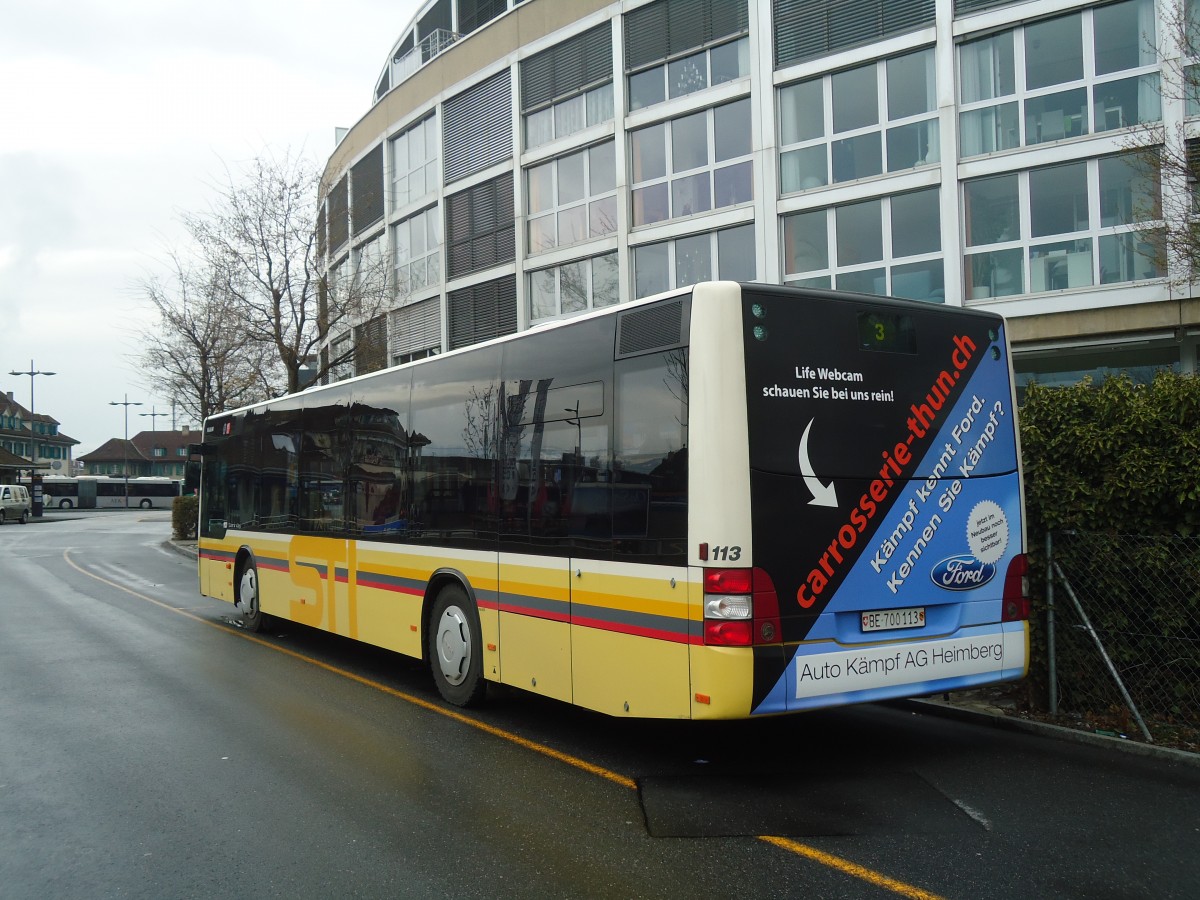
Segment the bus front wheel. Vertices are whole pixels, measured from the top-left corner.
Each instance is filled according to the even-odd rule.
[[[152,501],[148,499],[142,499],[139,506],[143,509],[152,509]]]
[[[260,596],[256,565],[252,560],[246,560],[240,571],[236,604],[241,613],[241,624],[244,629],[251,632],[261,632],[265,626],[267,617],[260,609]]]
[[[58,505],[60,509],[71,509],[73,505],[71,500],[67,499],[61,499]]]
[[[482,701],[486,691],[486,683],[482,674],[482,642],[478,614],[475,606],[461,586],[451,585],[442,589],[436,598],[430,620],[428,639],[431,670],[439,692],[447,702],[460,707],[471,707]]]

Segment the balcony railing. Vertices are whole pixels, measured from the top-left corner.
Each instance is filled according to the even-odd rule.
[[[394,59],[391,66],[391,84],[394,88],[412,75],[424,65],[444,51],[460,39],[461,34],[443,29],[436,29],[417,43],[415,47],[402,56]]]

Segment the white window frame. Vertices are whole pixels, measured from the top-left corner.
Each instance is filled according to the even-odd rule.
[[[964,297],[967,304],[1022,298],[1031,294],[1039,295],[1163,280],[1166,274],[1102,281],[1101,245],[1108,239],[1137,240],[1162,228],[1162,219],[1109,225],[1101,225],[1101,199],[1100,164],[1102,160],[1114,158],[1121,154],[1107,155],[985,177],[1017,176],[1019,234],[1012,239],[968,246],[966,240],[967,214],[966,192],[969,185],[984,179],[971,179],[960,184],[963,213],[960,239],[963,250]],[[1033,236],[1030,186],[1032,173],[1060,167],[1065,165],[1082,165],[1086,167],[1088,222],[1086,228],[1065,232]],[[1021,269],[1019,285],[1015,292],[998,295],[991,287],[973,283],[974,260],[1005,251],[1020,251]],[[1056,288],[1044,269],[1050,264],[1042,261],[1043,272],[1034,277],[1035,260],[1048,260],[1051,248],[1069,243],[1088,244],[1088,248],[1061,252],[1069,268],[1067,286]],[[1083,266],[1083,253],[1091,257],[1085,274]],[[1086,273],[1087,283],[1080,281]],[[1072,254],[1080,258],[1071,261]]]
[[[961,99],[963,48],[975,42],[968,40],[956,47],[955,62],[960,91],[957,113],[960,135],[960,157],[975,158],[1021,147],[1033,147],[1059,140],[1081,138],[1162,120],[1162,103],[1157,101],[1157,115],[1152,118],[1142,117],[1140,122],[1125,122],[1117,109],[1118,119],[1112,120],[1112,109],[1102,107],[1101,93],[1106,85],[1135,78],[1144,81],[1140,91],[1156,98],[1159,90],[1160,66],[1157,49],[1157,35],[1139,35],[1139,41],[1155,47],[1154,59],[1141,65],[1096,75],[1094,14],[1092,9],[1071,10],[1059,19],[1079,15],[1081,22],[1081,37],[1083,56],[1083,74],[1081,78],[1026,90],[1025,25],[1017,26],[1009,32],[999,32],[986,37],[993,38],[1005,33],[1012,33],[1014,82],[1014,93],[996,95],[982,100],[966,102]],[[1029,134],[1027,104],[1031,101],[1079,89],[1085,90],[1085,102],[1078,135],[1068,135],[1064,126],[1061,135],[1055,130],[1052,136]],[[961,149],[965,144],[962,135],[975,126],[966,126],[967,118],[1013,103],[1017,104],[1017,141],[969,155]],[[1097,113],[1098,109],[1105,109],[1103,123]],[[1153,14],[1154,0],[1148,0]],[[1158,27],[1151,14],[1150,23]]]
[[[398,211],[438,190],[440,183],[438,167],[440,154],[437,114],[432,113],[391,139],[389,147],[392,177],[392,208]],[[423,191],[416,193],[412,192],[413,175],[421,174],[425,186]],[[414,161],[413,151],[419,149],[420,157]]]
[[[614,121],[615,115],[615,103],[612,79],[603,83],[592,85],[575,93],[557,98],[549,103],[525,112],[522,119],[525,150],[532,150],[562,138],[577,134],[589,128]],[[571,127],[566,114],[570,107],[580,103],[583,108],[578,127]]]
[[[838,276],[882,270],[884,274],[883,290],[878,294],[890,296],[894,293],[892,286],[896,269],[915,264],[940,262],[943,270],[943,303],[945,291],[945,253],[939,238],[939,249],[922,253],[899,256],[894,254],[891,204],[893,199],[904,194],[865,197],[847,204],[799,210],[780,217],[780,263],[785,283],[805,287],[832,288],[838,287]],[[876,202],[880,203],[881,241],[881,254],[879,259],[842,265],[838,261],[837,228],[836,211],[846,206],[852,206],[861,202]],[[791,260],[787,248],[787,221],[790,217],[809,214],[824,215],[827,255],[825,267],[798,272],[789,270]],[[921,190],[939,190],[941,188],[928,188]]]
[[[545,321],[560,317],[577,315],[590,310],[614,305],[620,302],[620,280],[618,256],[616,250],[611,252],[568,262],[554,266],[528,271],[526,278],[529,320],[533,322]],[[572,266],[586,262],[586,305],[583,309],[563,311],[562,297],[563,291],[563,270],[568,266]],[[617,265],[617,278],[615,284],[618,296],[610,302],[596,305],[595,286],[595,262],[603,258],[611,258],[612,262]],[[534,278],[554,277],[554,306],[552,310],[539,310],[535,308],[535,297]]]
[[[526,216],[525,240],[528,255],[533,256],[561,247],[574,245],[611,235],[617,231],[616,144],[611,140],[578,149],[568,154],[527,167],[523,174]],[[560,201],[560,168],[565,161],[578,156],[583,156],[583,196],[565,203]],[[613,153],[613,186],[609,189],[592,194],[592,152],[606,147]],[[533,197],[530,186],[533,173],[547,167],[552,171],[549,204],[533,211]],[[587,234],[574,241],[561,241],[562,215],[585,206],[584,215]],[[611,200],[611,221],[608,230],[592,230],[592,211],[606,200]],[[553,241],[548,243],[537,231],[542,223],[552,225]]]
[[[751,66],[748,35],[743,35],[703,48],[695,48],[626,74],[626,90],[631,112],[671,102],[715,87],[749,78]],[[671,68],[691,62],[698,74],[700,69],[695,60],[703,58],[703,83],[671,96]],[[731,44],[735,44],[740,72],[733,78],[713,83],[712,52],[727,49]],[[654,102],[633,107],[634,92],[632,85],[633,78],[652,79],[656,73],[662,81],[662,99]]]
[[[834,132],[833,109],[834,77],[845,73],[831,73],[782,85],[776,95],[780,153],[780,191],[782,195],[794,195],[835,184],[841,185],[940,164],[940,135],[934,47],[928,46],[905,53],[875,60],[845,72],[874,69],[877,107],[874,123],[838,132]],[[888,64],[916,54],[926,54],[932,80],[930,108],[922,112],[893,119],[889,118],[888,99]],[[822,104],[821,134],[817,137],[785,143],[783,124],[787,116],[786,108],[791,88],[820,81]],[[852,179],[834,180],[833,161],[833,146],[839,142],[863,138],[877,134],[880,144],[880,171]],[[913,166],[901,167],[889,160],[887,135],[900,128],[923,125],[928,127],[926,155]],[[824,174],[819,184],[801,185],[789,190],[783,186],[788,156],[813,148],[824,148]]]
[[[716,111],[738,103],[752,104],[752,99],[746,96],[710,107],[685,113],[629,132],[629,144],[631,159],[629,164],[631,225],[635,228],[643,228],[754,203],[753,140],[750,140],[750,150],[745,154],[720,160],[716,159]],[[703,165],[677,171],[673,167],[675,123],[697,115],[705,116],[706,161]],[[634,182],[633,142],[636,135],[664,125],[665,175]],[[719,173],[749,163],[751,196],[747,199],[724,205],[718,204],[716,179]],[[709,207],[703,210],[683,213],[675,209],[674,185],[701,175],[707,175]],[[665,218],[639,222],[637,218],[637,199],[640,192],[648,192],[661,185],[666,185],[667,214]]]
[[[442,220],[439,207],[434,205],[413,214],[392,225],[393,270],[397,294],[403,299],[440,286],[442,281],[441,256],[443,244],[442,233]],[[424,250],[417,254],[412,253],[414,226],[422,231]],[[419,283],[411,276],[416,270],[425,273]],[[403,234],[407,240],[400,240]]]
[[[631,280],[632,284],[631,295],[636,299],[646,296],[651,296],[653,292],[642,294],[638,293],[637,279],[638,251],[644,251],[652,247],[666,246],[668,253],[668,286],[664,289],[669,290],[689,285],[679,283],[678,272],[677,245],[679,241],[705,237],[709,238],[709,257],[710,265],[707,277],[699,280],[719,279],[727,276],[720,272],[719,235],[740,228],[748,228],[754,236],[757,251],[757,235],[753,221],[713,230],[704,233],[683,235],[668,240],[647,242],[631,248],[632,269]],[[756,261],[756,280],[759,276]],[[718,271],[714,276],[713,267],[717,267]]]

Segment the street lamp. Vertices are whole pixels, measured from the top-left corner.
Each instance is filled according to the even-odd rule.
[[[31,381],[30,414],[31,447],[30,458],[31,465],[30,475],[31,494],[33,483],[33,478],[36,467],[36,422],[34,392],[34,378],[38,375],[51,376],[57,374],[52,371],[36,371],[33,360],[31,359],[29,371],[10,371],[9,375],[18,376],[28,375]],[[33,506],[33,516],[40,516],[42,512],[42,503],[35,499]]]
[[[157,417],[164,417],[168,415],[166,412],[160,413],[155,411],[156,407],[152,405],[152,411],[148,413],[139,413],[138,415],[142,417],[150,417],[152,420],[152,431],[156,430],[155,422]]]
[[[124,485],[124,505],[127,510],[129,505],[128,481],[129,479],[128,469],[129,455],[128,450],[129,446],[128,441],[128,407],[134,405],[144,405],[139,401],[128,401],[128,396],[126,392],[123,401],[110,401],[109,405],[124,407],[124,461],[123,465]]]

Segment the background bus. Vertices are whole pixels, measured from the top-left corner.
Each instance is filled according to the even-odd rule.
[[[1011,366],[1003,319],[980,311],[875,297],[732,283],[712,283],[571,318],[545,327],[214,417],[204,424],[198,570],[201,592],[236,604],[246,627],[257,630],[272,615],[427,660],[440,693],[451,703],[469,706],[494,680],[606,713],[649,717],[738,718],[944,691],[1024,677],[1027,664],[1024,527]]]
[[[89,476],[70,477],[64,476],[44,476],[43,482],[44,507],[62,509],[121,508],[125,507],[125,480],[119,477]],[[134,508],[171,508],[174,497],[180,495],[182,480],[163,477],[129,478],[129,507]]]

